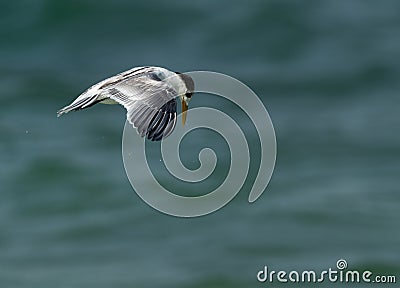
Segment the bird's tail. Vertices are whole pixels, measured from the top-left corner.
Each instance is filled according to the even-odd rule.
[[[101,101],[103,101],[98,97],[99,95],[98,94],[94,95],[87,95],[87,93],[83,93],[74,101],[70,104],[62,108],[58,111],[57,112],[57,117],[58,117],[71,111],[79,110],[87,108]]]

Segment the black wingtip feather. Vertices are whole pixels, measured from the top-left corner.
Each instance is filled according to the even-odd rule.
[[[159,141],[169,135],[174,126],[175,120],[174,114],[176,110],[176,102],[174,98],[163,105],[160,109],[158,113],[154,115],[150,122],[146,135],[147,138],[152,141]],[[172,127],[170,126],[172,121]]]

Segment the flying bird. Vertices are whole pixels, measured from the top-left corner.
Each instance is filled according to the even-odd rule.
[[[146,137],[150,140],[154,141],[158,141],[170,135],[176,126],[177,114],[177,102],[175,98],[180,97],[182,108],[182,125],[185,125],[188,104],[194,92],[194,80],[188,75],[177,72],[173,72],[161,67],[136,67],[106,79],[92,86],[80,95],[70,104],[61,109],[57,113],[58,117],[71,111],[84,109],[92,106],[98,103],[109,104],[121,104],[127,111],[127,119],[137,130],[141,137]]]

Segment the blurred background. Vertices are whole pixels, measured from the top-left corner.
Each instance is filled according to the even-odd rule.
[[[336,260],[344,258],[352,270],[370,270],[376,275],[396,275],[400,282],[400,179],[399,89],[400,85],[400,1],[250,1],[108,1],[23,0],[0,1],[0,287],[259,287],[271,285],[257,283],[256,273],[266,265],[273,270],[336,269]],[[121,139],[126,110],[117,106],[100,105],[56,119],[56,111],[70,102],[92,84],[124,70],[141,65],[163,66],[175,71],[211,70],[231,75],[250,86],[260,97],[270,113],[277,135],[278,153],[275,172],[265,193],[252,205],[247,202],[249,188],[258,164],[253,156],[248,182],[236,198],[224,208],[208,216],[192,219],[176,218],[162,214],[148,206],[134,193],[125,174],[121,153]],[[197,149],[213,142],[219,156],[219,168],[205,184],[210,189],[222,183],[230,157],[223,139],[211,131],[189,133],[180,147],[188,166],[197,167]],[[256,139],[254,128],[239,108],[210,95],[192,99],[191,107],[211,106],[232,114],[245,130],[247,139]],[[325,282],[304,287],[343,287],[347,284]],[[158,163],[158,154],[154,152],[149,157]],[[160,175],[165,183],[171,183],[167,175]],[[192,186],[175,186],[184,192]],[[159,144],[147,143],[156,151]]]

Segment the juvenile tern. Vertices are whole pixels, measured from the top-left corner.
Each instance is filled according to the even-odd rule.
[[[175,98],[179,97],[182,105],[182,125],[185,124],[188,105],[194,91],[194,82],[190,76],[177,72],[173,72],[161,67],[150,67],[136,67],[106,79],[92,86],[80,95],[70,104],[61,109],[57,113],[58,117],[71,111],[84,109],[92,106],[97,103],[110,104],[119,104],[125,107],[127,111],[127,119],[137,130],[141,137],[146,137],[150,140],[154,141],[158,141],[168,136],[175,128],[177,116],[177,104]]]

